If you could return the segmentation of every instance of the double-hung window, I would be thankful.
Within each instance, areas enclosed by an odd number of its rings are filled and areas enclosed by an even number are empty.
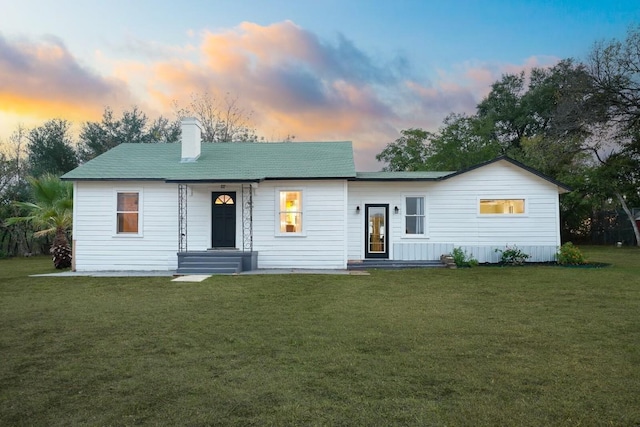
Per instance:
[[[278,232],[281,234],[302,234],[303,216],[303,205],[302,191],[287,191],[283,190],[279,192],[279,213],[278,217],[279,221]]]
[[[117,225],[117,234],[141,234],[140,225],[140,193],[132,191],[128,192],[117,192],[117,209],[116,213]]]
[[[405,199],[405,235],[412,236],[423,236],[426,234],[425,230],[426,226],[425,207],[425,196],[407,196]]]

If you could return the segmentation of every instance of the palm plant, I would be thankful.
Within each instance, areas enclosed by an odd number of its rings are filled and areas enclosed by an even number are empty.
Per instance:
[[[50,250],[55,268],[60,269],[71,267],[72,254],[67,235],[72,226],[73,214],[73,188],[71,183],[62,181],[54,175],[45,175],[39,178],[29,178],[34,202],[18,201],[13,203],[27,212],[26,216],[9,218],[6,222],[10,225],[20,222],[27,222],[33,225],[38,231],[34,233],[35,237],[54,235],[54,239]]]

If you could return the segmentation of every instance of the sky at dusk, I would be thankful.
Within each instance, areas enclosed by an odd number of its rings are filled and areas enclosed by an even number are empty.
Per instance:
[[[373,157],[410,126],[435,131],[450,112],[471,113],[501,75],[553,64],[564,58],[584,59],[595,41],[624,38],[629,26],[640,24],[639,0],[474,1],[470,0],[377,1],[191,0],[173,1],[121,0],[99,1],[73,0],[0,0],[0,140],[5,141],[20,123],[29,128],[55,117],[71,120],[77,133],[83,121],[99,120],[107,105],[118,112],[136,105],[152,117],[162,114],[173,119],[173,102],[186,106],[191,95],[209,93],[219,98],[231,92],[251,115],[259,135],[273,141],[292,133],[297,141],[352,140],[356,151],[356,165],[359,170],[375,170],[381,167]]]

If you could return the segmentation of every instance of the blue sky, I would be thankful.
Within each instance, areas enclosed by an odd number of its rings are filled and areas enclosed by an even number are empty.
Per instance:
[[[596,40],[623,38],[629,26],[640,24],[640,6],[637,1],[303,1],[158,1],[0,0],[0,139],[5,140],[20,122],[29,128],[53,117],[69,118],[79,127],[84,120],[97,120],[106,105],[118,110],[138,105],[151,115],[160,114],[171,116],[171,102],[186,103],[190,94],[205,91],[220,99],[227,91],[237,95],[245,108],[254,112],[255,127],[269,140],[293,133],[297,140],[352,140],[356,148],[356,161],[360,170],[379,168],[373,157],[404,128],[417,127],[435,130],[449,112],[470,113],[502,73],[525,71],[535,66],[548,66],[567,56],[583,60]]]

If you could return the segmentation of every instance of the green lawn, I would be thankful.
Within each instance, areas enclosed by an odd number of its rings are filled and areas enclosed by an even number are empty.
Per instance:
[[[26,274],[53,271],[46,258],[0,260],[0,425],[302,425],[595,425],[636,426],[640,424],[640,249],[588,248],[589,260],[615,264],[603,269],[532,267],[375,271],[369,276],[282,275],[214,277],[201,283],[177,283],[165,278],[27,278]]]

